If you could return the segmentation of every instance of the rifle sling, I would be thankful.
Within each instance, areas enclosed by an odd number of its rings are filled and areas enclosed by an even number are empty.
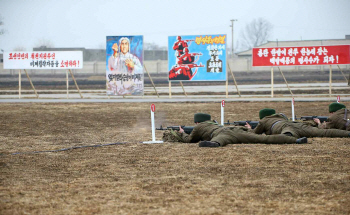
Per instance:
[[[350,124],[350,119],[347,119],[347,109],[345,108],[344,120],[346,120],[345,126],[345,130]]]
[[[272,133],[273,127],[280,122],[281,122],[281,120],[279,121],[275,121],[277,122],[273,123],[270,129],[271,135]]]

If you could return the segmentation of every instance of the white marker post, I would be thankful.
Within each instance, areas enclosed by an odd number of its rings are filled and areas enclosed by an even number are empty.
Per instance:
[[[152,141],[147,141],[142,143],[148,143],[146,144],[153,143],[163,143],[163,141],[156,141],[155,138],[155,123],[154,118],[155,106],[153,103],[150,108],[151,110],[151,116],[152,132]]]
[[[340,103],[340,96],[338,94],[337,99],[337,103]]]
[[[292,121],[295,121],[295,117],[294,108],[294,98],[292,98]]]
[[[224,112],[225,100],[222,100],[221,105],[221,125],[224,125]]]

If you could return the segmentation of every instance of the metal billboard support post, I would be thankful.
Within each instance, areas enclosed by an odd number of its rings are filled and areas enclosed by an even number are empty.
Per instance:
[[[82,94],[81,93],[75,78],[71,70],[69,68],[69,71],[71,75],[77,89],[79,93],[81,98],[83,98]]]
[[[349,82],[342,70],[339,65],[337,65],[342,74],[347,82],[349,83]]]
[[[159,95],[157,91],[153,81],[148,71],[145,66],[144,64],[144,69],[145,69],[151,81],[152,85],[153,86],[156,93],[159,99]]]
[[[171,81],[169,79],[169,98],[171,98]]]
[[[239,95],[239,97],[241,97],[240,90],[239,92],[238,86],[235,79],[234,75],[231,69],[230,68],[229,63],[227,63],[228,66],[233,79],[234,83],[236,87],[236,89]]]
[[[31,85],[37,98],[39,98],[39,95],[38,95],[34,86],[30,78],[28,73],[27,72],[25,68],[24,70]]]
[[[187,98],[187,93],[186,93],[183,85],[181,80],[180,83],[184,92],[184,93]]]
[[[331,98],[332,91],[331,86],[332,88],[332,68],[330,64],[329,67],[330,65],[329,79],[329,95]]]
[[[67,99],[69,99],[69,83],[68,74],[68,70],[66,70],[66,79],[67,93]]]
[[[294,96],[290,88],[284,75],[280,68],[281,67],[278,67],[279,71],[280,71],[283,78],[292,96],[293,98]]]
[[[228,98],[228,76],[226,79],[226,98]]]
[[[273,87],[274,83],[274,78],[273,67],[271,67],[271,97],[273,98],[274,97],[274,93],[273,91],[274,85]]]
[[[21,70],[19,70],[19,99],[21,99]]]

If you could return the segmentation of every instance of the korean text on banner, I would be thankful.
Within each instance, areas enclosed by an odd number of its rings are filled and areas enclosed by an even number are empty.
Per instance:
[[[253,66],[296,66],[329,65],[346,64],[350,64],[350,45],[339,45],[335,46],[318,46],[296,47],[274,47],[270,48],[266,47],[257,48],[253,48],[253,60],[252,62]]]
[[[4,69],[83,69],[83,55],[82,51],[48,51],[38,52],[4,52]]]

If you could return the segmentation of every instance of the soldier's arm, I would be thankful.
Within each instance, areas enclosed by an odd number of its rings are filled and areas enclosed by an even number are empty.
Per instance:
[[[174,43],[173,48],[173,50],[175,50],[179,48],[179,42],[175,42],[177,43]]]
[[[259,134],[263,134],[265,131],[264,126],[261,122],[260,120],[258,124],[255,128],[254,130],[253,128],[254,133]]]
[[[181,137],[184,141],[186,143],[195,143],[201,140],[201,136],[199,134],[197,126],[196,126],[191,133],[192,134],[188,134],[184,132],[182,128],[178,131],[181,133]]]

